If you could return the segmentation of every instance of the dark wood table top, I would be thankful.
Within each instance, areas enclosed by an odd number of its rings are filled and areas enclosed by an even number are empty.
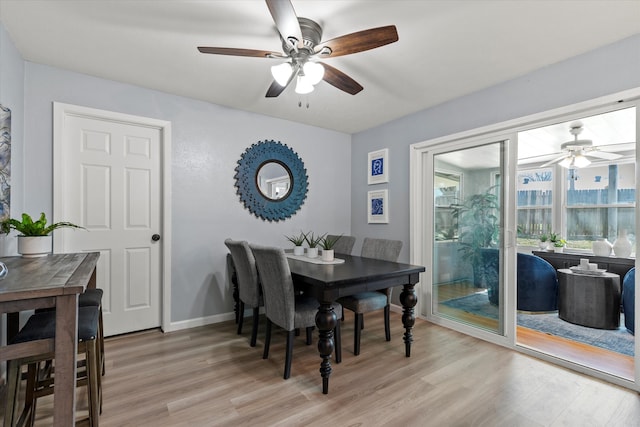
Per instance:
[[[381,289],[408,284],[414,284],[418,282],[420,273],[425,271],[425,267],[421,266],[341,254],[336,254],[336,258],[346,260],[341,264],[317,264],[288,258],[290,268],[293,280],[297,286],[309,289],[314,296],[327,301],[332,301],[342,296],[351,295],[355,293]]]

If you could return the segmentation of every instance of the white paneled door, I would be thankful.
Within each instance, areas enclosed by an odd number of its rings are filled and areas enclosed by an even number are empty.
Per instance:
[[[161,159],[162,129],[154,126],[114,119],[107,116],[59,113],[63,116],[56,118],[56,135],[54,171],[55,180],[54,201],[55,221],[70,221],[83,226],[86,230],[57,230],[54,239],[55,252],[73,252],[96,251],[101,253],[98,266],[97,286],[104,290],[103,305],[105,335],[113,335],[161,326],[162,234],[162,164]]]

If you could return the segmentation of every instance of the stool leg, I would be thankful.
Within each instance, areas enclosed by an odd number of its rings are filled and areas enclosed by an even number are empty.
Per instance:
[[[103,324],[103,319],[102,308],[100,305],[99,314],[99,325],[98,332],[100,359],[101,375],[104,376],[106,372],[105,361],[104,337]]]
[[[101,372],[99,365],[100,356],[97,342],[98,338],[86,342],[86,351],[85,355],[86,359],[87,383],[89,410],[90,427],[98,427],[99,423],[99,403],[101,399],[100,382]]]
[[[16,414],[17,407],[20,371],[20,364],[18,360],[9,360],[7,363],[7,389],[5,407],[4,427],[11,427],[14,425],[14,421]]]

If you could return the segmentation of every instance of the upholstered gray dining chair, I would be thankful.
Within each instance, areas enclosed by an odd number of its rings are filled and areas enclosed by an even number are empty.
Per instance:
[[[238,325],[237,334],[240,335],[242,331],[245,306],[252,308],[253,314],[253,319],[250,346],[255,347],[257,339],[257,335],[259,320],[259,309],[263,304],[260,285],[254,257],[247,241],[237,241],[230,239],[226,239],[224,243],[228,248],[230,252],[235,266],[238,289],[239,308]]]
[[[250,245],[254,255],[263,290],[264,304],[267,322],[263,359],[268,359],[272,325],[273,323],[287,331],[284,379],[290,378],[293,347],[293,341],[295,337],[295,330],[301,328],[309,329],[315,327],[315,318],[319,304],[315,298],[303,295],[295,295],[293,282],[287,259],[283,249],[256,245]],[[341,362],[340,320],[339,319],[335,329],[335,352],[336,362]],[[341,310],[341,305],[335,302],[332,306],[335,312]]]
[[[333,240],[338,239],[333,247],[334,253],[346,254],[351,255],[353,247],[355,243],[356,238],[352,236],[343,235],[337,236],[339,235],[327,235],[326,238]]]
[[[384,308],[384,317],[385,335],[386,341],[391,341],[390,328],[390,304],[392,287],[376,291],[363,292],[348,296],[343,297],[337,300],[343,307],[354,312],[355,317],[354,330],[354,355],[360,354],[360,343],[361,331],[363,328],[363,317],[364,313],[380,310]],[[403,245],[402,241],[394,240],[370,238],[364,238],[361,254],[362,257],[372,258],[395,262],[398,258]]]

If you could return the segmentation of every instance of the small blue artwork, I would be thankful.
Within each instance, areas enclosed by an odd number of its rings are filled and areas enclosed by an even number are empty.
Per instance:
[[[384,202],[383,198],[375,198],[371,199],[371,214],[375,216],[379,216],[384,214]]]
[[[382,176],[384,173],[384,159],[382,158],[376,158],[378,159],[373,159],[371,163],[371,175],[374,176]]]

